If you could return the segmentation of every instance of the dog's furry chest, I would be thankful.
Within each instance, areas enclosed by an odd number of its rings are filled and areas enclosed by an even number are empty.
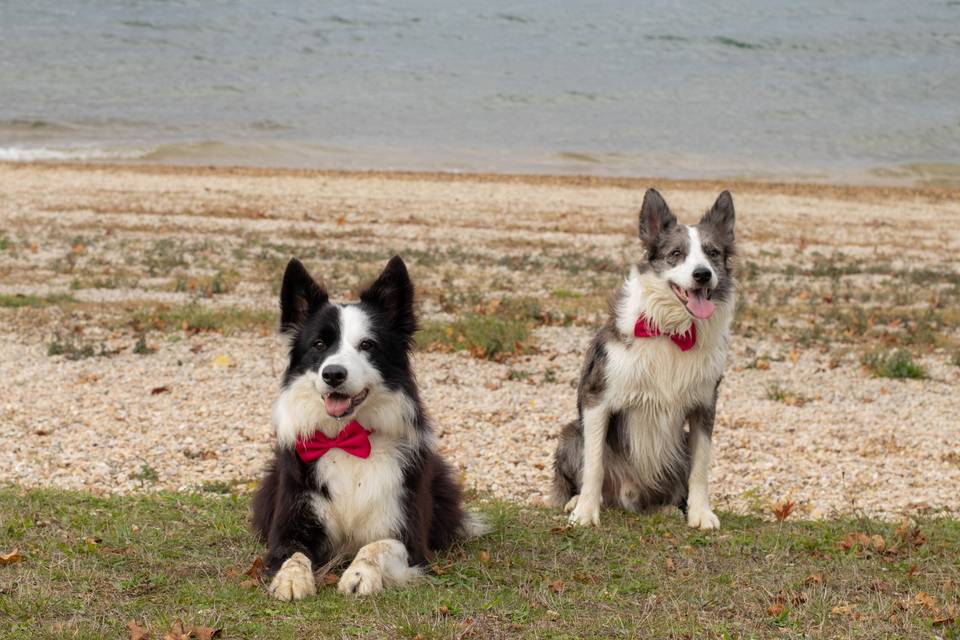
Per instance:
[[[722,373],[726,354],[725,340],[704,344],[687,352],[682,352],[667,338],[640,338],[628,344],[616,343],[606,345],[606,362],[604,399],[612,411],[626,410],[665,415],[683,415],[698,404],[706,405],[712,402],[714,388]]]
[[[668,470],[680,468],[684,463],[684,423],[689,412],[698,405],[708,406],[713,400],[715,386],[721,374],[725,355],[725,343],[701,344],[701,348],[682,353],[670,340],[663,338],[638,339],[629,344],[614,344],[607,347],[605,401],[611,414],[620,413],[619,428],[623,431],[618,439],[626,445],[626,452],[633,464],[633,471],[644,486],[657,486],[666,476]]]
[[[403,469],[401,452],[395,443],[372,441],[371,455],[365,460],[336,449],[332,450],[317,462],[314,470],[318,487],[323,489],[313,497],[313,507],[329,538],[345,553],[352,553],[366,544],[380,539],[398,537],[402,528]]]

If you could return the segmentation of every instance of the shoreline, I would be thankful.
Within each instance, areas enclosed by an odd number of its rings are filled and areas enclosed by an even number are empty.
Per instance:
[[[142,175],[163,175],[184,176],[207,175],[214,176],[320,178],[388,179],[402,181],[427,181],[458,183],[506,183],[542,186],[597,187],[632,189],[645,189],[652,184],[664,189],[707,191],[728,189],[732,191],[855,200],[866,198],[921,198],[936,202],[960,197],[960,185],[916,185],[799,181],[784,179],[767,180],[738,178],[723,179],[669,178],[646,176],[615,176],[584,174],[546,173],[477,172],[377,169],[338,169],[283,167],[259,167],[240,165],[157,163],[135,161],[121,162],[43,160],[39,161],[0,161],[0,168],[9,167],[17,170],[54,171],[70,170],[84,172],[124,172]]]

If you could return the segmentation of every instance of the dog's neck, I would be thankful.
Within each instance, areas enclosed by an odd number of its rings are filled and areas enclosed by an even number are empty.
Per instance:
[[[636,321],[642,315],[664,334],[685,334],[694,320],[673,292],[668,282],[650,271],[641,272],[637,267],[633,267],[623,286],[622,290],[614,308],[616,328],[622,337],[633,338]],[[700,321],[700,327],[718,324],[729,323],[732,300],[725,300],[717,302],[717,310],[710,319]]]

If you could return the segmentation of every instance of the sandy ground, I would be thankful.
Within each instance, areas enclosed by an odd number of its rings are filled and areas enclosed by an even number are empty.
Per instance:
[[[518,298],[538,300],[549,313],[531,324],[530,352],[492,361],[443,350],[417,354],[416,368],[444,453],[461,468],[466,485],[512,499],[540,501],[548,492],[555,431],[575,414],[575,385],[584,347],[605,313],[603,300],[638,253],[635,218],[646,180],[5,164],[0,166],[0,467],[0,481],[120,492],[159,489],[247,490],[266,459],[271,442],[270,409],[284,364],[283,347],[270,330],[280,275],[288,257],[298,255],[344,299],[396,252],[405,256],[418,285],[423,319],[441,323]],[[905,512],[960,510],[960,366],[956,366],[960,193],[940,190],[655,181],[682,221],[693,222],[724,186],[733,190],[737,208],[743,310],[721,392],[711,493],[719,509],[768,513],[771,504],[788,499],[807,517],[862,513],[894,517]],[[864,352],[906,346],[927,372],[926,380],[898,380],[876,377],[860,363]],[[145,311],[213,308],[238,319],[218,332],[194,332],[144,322]],[[149,354],[133,349],[142,334]]]

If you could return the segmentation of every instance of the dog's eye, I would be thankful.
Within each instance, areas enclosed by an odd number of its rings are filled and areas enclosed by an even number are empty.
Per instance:
[[[314,341],[313,346],[316,350],[322,351],[326,349],[326,343],[322,340],[318,340]]]
[[[675,250],[670,254],[671,258],[676,259],[680,259],[683,255],[681,251],[677,250]]]
[[[720,251],[715,248],[712,248],[707,251],[707,255],[711,258],[716,258],[720,256]]]
[[[366,339],[359,343],[358,348],[361,351],[368,351],[372,349],[375,345],[374,341]]]

